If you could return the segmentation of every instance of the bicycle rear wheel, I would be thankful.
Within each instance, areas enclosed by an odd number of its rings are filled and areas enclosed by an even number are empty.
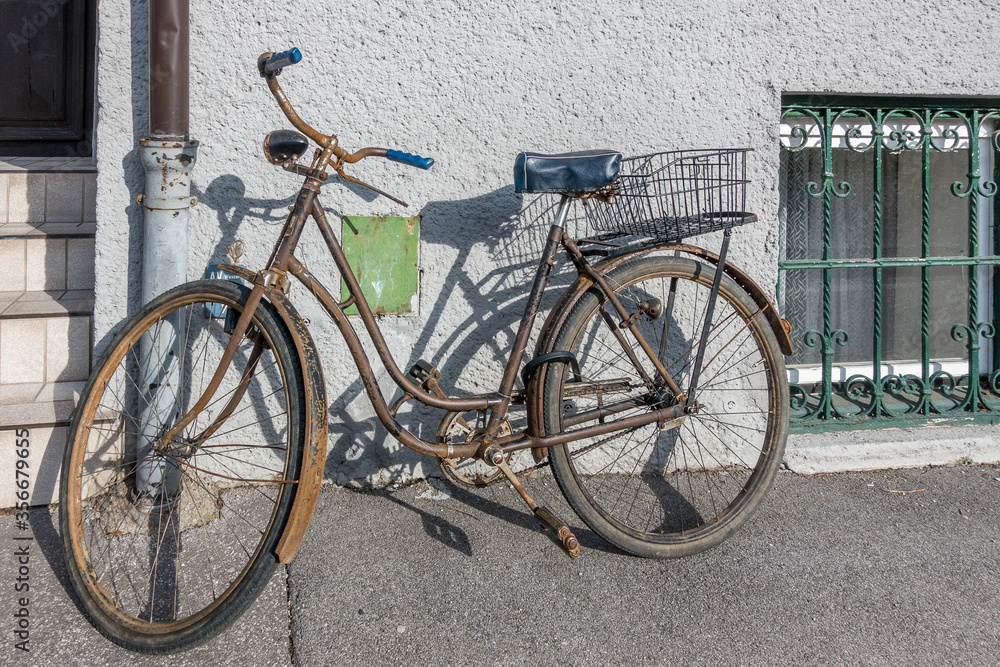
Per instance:
[[[788,393],[783,357],[761,309],[729,276],[723,276],[709,334],[696,398],[698,409],[662,431],[656,423],[550,449],[554,475],[570,505],[587,525],[605,539],[631,554],[653,557],[681,557],[719,544],[747,520],[765,496],[781,463],[788,422]],[[555,336],[554,351],[573,351],[585,380],[604,381],[605,393],[580,395],[565,364],[551,364],[543,381],[543,419],[547,433],[562,433],[575,416],[597,408],[619,407],[615,419],[670,405],[673,399],[646,355],[628,332],[624,333],[648,378],[656,384],[652,390],[631,362],[600,313],[613,309],[597,288],[592,288],[574,303]],[[653,256],[626,262],[605,277],[630,313],[642,302],[659,304],[659,316],[642,315],[636,321],[640,331],[681,389],[688,391],[692,365],[697,354],[715,268],[683,258]]]
[[[156,440],[197,402],[216,370],[250,290],[229,282],[201,281],[178,287],[153,300],[123,326],[100,359],[85,388],[73,422],[63,464],[60,492],[60,523],[69,574],[85,614],[104,635],[126,648],[147,653],[164,653],[191,648],[223,630],[250,605],[270,579],[277,565],[273,552],[289,514],[299,472],[304,430],[303,376],[290,335],[272,307],[264,301],[257,308],[233,360],[208,406],[167,445],[156,445]]]

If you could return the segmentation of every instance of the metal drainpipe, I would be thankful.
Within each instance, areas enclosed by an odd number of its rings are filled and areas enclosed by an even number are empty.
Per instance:
[[[198,202],[191,195],[190,174],[195,162],[198,143],[189,136],[189,0],[149,0],[149,138],[140,139],[141,157],[146,175],[144,192],[139,199],[145,209],[143,232],[142,300],[145,304],[166,290],[187,281],[187,260],[189,208]],[[136,487],[157,504],[172,503],[178,492],[180,477],[175,464],[165,463],[162,458],[148,456],[150,446],[159,433],[154,425],[173,422],[178,405],[173,391],[156,391],[157,386],[168,384],[175,388],[181,371],[178,339],[183,339],[182,321],[162,326],[156,338],[143,342],[142,358],[157,360],[144,369],[148,394],[142,398],[146,406],[142,420],[149,431],[140,443]]]

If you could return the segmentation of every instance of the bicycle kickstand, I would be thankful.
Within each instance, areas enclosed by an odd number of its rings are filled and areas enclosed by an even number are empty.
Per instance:
[[[504,474],[522,498],[532,510],[541,528],[547,532],[549,528],[553,530],[558,539],[571,557],[575,558],[580,555],[581,549],[578,540],[568,527],[562,522],[548,509],[535,503],[511,469],[504,458],[500,456],[494,463]]]

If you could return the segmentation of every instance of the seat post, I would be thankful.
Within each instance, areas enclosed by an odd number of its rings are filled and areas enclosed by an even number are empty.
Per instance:
[[[562,229],[565,227],[565,221],[568,215],[568,211],[572,202],[572,198],[566,194],[562,194],[558,207],[556,219],[553,225]]]

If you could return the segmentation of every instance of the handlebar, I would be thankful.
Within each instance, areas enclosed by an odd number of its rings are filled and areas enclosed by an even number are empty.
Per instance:
[[[258,57],[258,69],[283,112],[294,127],[324,149],[322,163],[317,167],[322,170],[331,163],[330,158],[335,157],[337,161],[334,167],[342,177],[346,177],[342,169],[343,163],[355,163],[366,157],[376,156],[428,170],[434,163],[433,158],[426,158],[396,150],[371,147],[349,153],[338,145],[336,135],[324,135],[306,123],[293,108],[278,83],[277,77],[283,68],[302,61],[302,52],[296,47],[280,53],[267,52]],[[380,190],[353,178],[348,179],[384,194]]]
[[[388,149],[385,156],[389,160],[421,168],[427,170],[434,164],[434,158],[425,158],[420,156],[391,149]]]
[[[282,68],[296,64],[302,60],[302,52],[297,48],[293,48],[283,52],[272,55],[263,60],[261,67],[261,72],[262,76],[279,72]]]

